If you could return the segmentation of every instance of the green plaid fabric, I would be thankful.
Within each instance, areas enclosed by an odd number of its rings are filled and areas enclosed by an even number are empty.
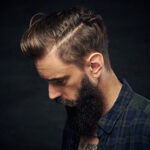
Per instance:
[[[121,80],[123,84],[122,88],[118,97],[115,103],[109,112],[104,115],[99,121],[97,127],[97,134],[99,138],[98,150],[150,150],[150,101],[138,94],[133,91],[125,79]],[[80,138],[75,135],[70,129],[68,124],[66,123],[63,134],[62,150],[77,150]]]

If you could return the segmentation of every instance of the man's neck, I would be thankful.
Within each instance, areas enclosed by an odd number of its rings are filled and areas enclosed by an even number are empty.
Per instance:
[[[100,79],[99,78],[99,82],[98,87],[103,97],[103,102],[102,100],[103,106],[102,115],[103,115],[111,109],[119,95],[120,91],[122,87],[122,84],[118,79],[112,69],[108,72],[109,71],[104,70],[102,75]]]

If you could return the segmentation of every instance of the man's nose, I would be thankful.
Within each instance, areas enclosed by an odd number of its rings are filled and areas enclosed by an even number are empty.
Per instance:
[[[51,84],[48,85],[49,98],[53,100],[54,99],[61,96],[61,92],[60,88],[55,86]]]

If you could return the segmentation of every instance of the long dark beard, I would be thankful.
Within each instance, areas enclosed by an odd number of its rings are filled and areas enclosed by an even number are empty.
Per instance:
[[[100,93],[97,88],[92,85],[87,76],[85,76],[85,77],[82,81],[82,86],[79,92],[79,96],[77,100],[78,104],[74,107],[70,107],[66,106],[67,113],[68,117],[68,122],[74,133],[80,136],[84,135],[88,136],[92,136],[96,128],[98,121],[99,120],[101,116],[101,112],[102,108],[101,107],[101,101],[102,95],[101,97]]]

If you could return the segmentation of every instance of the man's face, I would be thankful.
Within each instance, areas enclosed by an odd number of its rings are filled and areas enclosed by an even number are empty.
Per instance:
[[[42,77],[48,80],[49,94],[50,99],[54,99],[56,102],[64,104],[66,107],[67,112],[68,116],[68,119],[70,126],[76,134],[81,135],[92,135],[94,130],[95,130],[97,123],[101,115],[101,96],[99,90],[91,84],[88,77],[84,71],[79,69],[79,68],[72,64],[71,65],[67,65],[63,63],[59,60],[55,54],[51,55],[48,55],[41,59],[36,62],[36,66],[39,73]]]
[[[65,100],[66,99],[70,100],[70,106],[72,102],[75,103],[78,95],[78,89],[79,89],[81,85],[81,81],[84,75],[84,71],[72,64],[67,65],[62,62],[56,55],[56,53],[49,53],[49,54],[40,59],[35,62],[36,67],[41,77],[47,80],[48,82],[48,86],[49,98],[51,99],[55,99],[60,98]]]

